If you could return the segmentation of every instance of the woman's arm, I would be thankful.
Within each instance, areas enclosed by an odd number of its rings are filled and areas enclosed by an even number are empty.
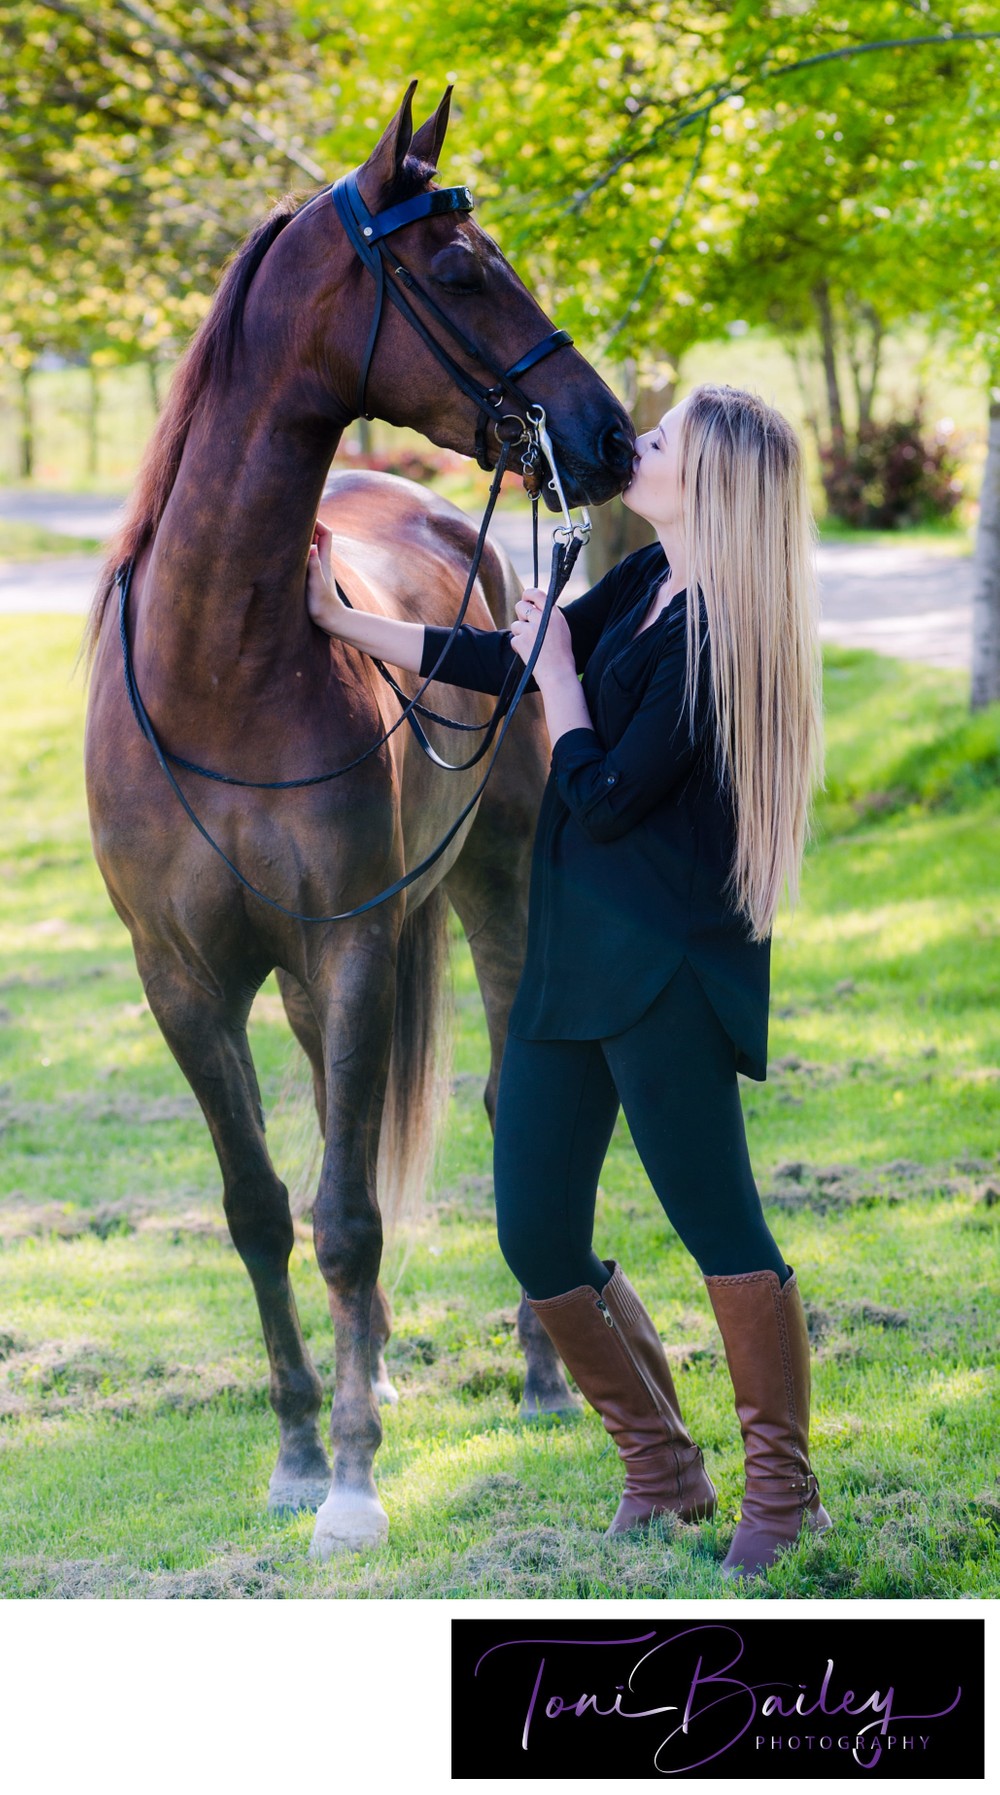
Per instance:
[[[461,625],[446,649],[450,629],[446,626],[425,626],[424,650],[419,672],[423,678],[432,674],[443,683],[499,695],[509,672],[519,659],[513,647],[512,628],[486,630],[470,625]],[[576,675],[582,672],[600,636],[621,583],[621,567],[615,567],[582,596],[554,610],[549,629],[558,628],[559,618],[564,618],[568,626]],[[529,694],[541,689],[534,674],[525,689]],[[545,595],[531,588],[524,596],[543,602]],[[444,653],[440,668],[435,664]]]
[[[317,520],[307,566],[306,597],[308,610],[314,622],[329,635],[402,669],[419,673],[424,644],[424,625],[385,617],[345,605],[337,594],[330,564],[331,532]]]

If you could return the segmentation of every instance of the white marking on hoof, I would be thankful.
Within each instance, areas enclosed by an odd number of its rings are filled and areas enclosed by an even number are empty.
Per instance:
[[[388,1518],[378,1498],[363,1492],[339,1489],[334,1487],[317,1514],[314,1532],[309,1552],[310,1558],[325,1562],[336,1554],[361,1551],[382,1545],[388,1537],[389,1525]]]
[[[399,1394],[395,1386],[386,1378],[373,1381],[372,1388],[378,1404],[396,1405],[399,1400]]]

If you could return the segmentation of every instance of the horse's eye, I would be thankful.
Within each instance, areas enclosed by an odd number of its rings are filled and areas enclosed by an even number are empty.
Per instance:
[[[435,255],[429,268],[434,282],[452,293],[468,294],[482,292],[485,282],[483,270],[474,252],[466,246],[457,243],[446,246]]]

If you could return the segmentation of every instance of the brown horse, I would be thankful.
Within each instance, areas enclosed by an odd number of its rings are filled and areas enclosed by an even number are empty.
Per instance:
[[[430,1071],[450,903],[469,937],[488,1022],[492,1058],[484,1099],[492,1123],[500,1056],[523,957],[529,850],[549,753],[539,698],[527,697],[515,718],[485,794],[441,859],[403,893],[349,922],[296,922],[247,893],[191,826],[138,729],[126,699],[113,588],[114,563],[134,559],[128,618],[135,671],[147,710],[169,751],[250,780],[294,779],[352,761],[399,717],[398,702],[367,659],[312,626],[303,601],[307,550],[340,433],[353,418],[373,304],[372,278],[352,252],[327,193],[297,209],[283,205],[242,245],[176,377],[90,617],[93,662],[85,757],[94,849],[113,904],[128,928],[150,1008],[203,1109],[222,1169],[227,1224],[254,1286],[270,1363],[270,1396],[280,1427],[280,1453],[270,1484],[271,1506],[319,1508],[313,1552],[372,1546],[388,1533],[371,1470],[381,1435],[377,1396],[392,1398],[382,1357],[390,1311],[378,1281],[383,1233],[376,1181],[395,1151],[397,1184],[426,1150],[433,1082]],[[289,791],[239,790],[178,774],[209,830],[253,884],[293,910],[330,915],[355,906],[422,861],[474,790],[483,768],[447,776],[425,759],[406,725],[344,778]],[[325,1147],[313,1214],[316,1257],[327,1286],[337,1349],[332,1472],[316,1426],[323,1391],[303,1341],[287,1271],[293,1236],[287,1194],[270,1161],[246,1027],[255,992],[275,967],[292,1027],[310,1058]],[[335,534],[335,566],[350,597],[370,609],[438,624],[455,616],[476,532],[459,511],[408,482],[356,473],[336,478],[321,513]],[[478,345],[506,368],[538,340],[545,317],[494,244],[468,217],[440,213],[406,227],[406,266]],[[530,399],[544,404],[570,502],[601,501],[623,487],[631,460],[632,425],[613,395],[576,351],[565,346],[531,371]],[[366,383],[368,410],[466,454],[472,451],[477,413],[405,320],[387,306]],[[446,130],[449,95],[415,134],[409,109],[414,85],[356,180],[371,213],[429,190]],[[573,1403],[557,1362],[522,1298],[518,1321],[527,1361],[525,1409],[530,1415]],[[508,561],[488,549],[467,619],[480,627],[505,627],[520,591]],[[491,704],[479,695],[431,686],[426,703],[479,723]],[[469,739],[426,724],[438,751],[465,760]],[[416,677],[393,669],[408,694]]]

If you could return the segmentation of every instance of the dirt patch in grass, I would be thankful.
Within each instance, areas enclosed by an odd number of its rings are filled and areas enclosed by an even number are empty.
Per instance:
[[[885,1329],[900,1329],[910,1326],[911,1317],[906,1311],[863,1301],[847,1301],[831,1305],[825,1309],[805,1304],[809,1339],[815,1343],[821,1342],[837,1327],[851,1328],[855,1324],[876,1326]]]
[[[104,977],[120,972],[119,968],[107,966],[91,966],[72,974],[43,976],[33,971],[9,975],[0,980],[0,991],[37,990],[62,990],[87,981]]]
[[[432,1213],[453,1213],[475,1215],[493,1214],[495,1200],[492,1174],[461,1174],[452,1184],[441,1190],[426,1207]]]
[[[128,1366],[121,1356],[94,1341],[46,1341],[30,1344],[12,1340],[0,1371],[0,1421],[31,1417],[49,1419],[72,1414],[108,1414],[122,1420],[168,1413],[191,1414],[218,1404],[256,1410],[268,1406],[267,1383],[265,1367],[242,1363],[202,1364],[169,1363],[155,1359],[140,1367]]]
[[[987,1180],[985,1184],[976,1175],[1000,1165],[1000,1155],[996,1162],[969,1159],[941,1167],[927,1167],[902,1157],[866,1168],[844,1163],[813,1165],[795,1160],[779,1163],[761,1187],[762,1202],[786,1209],[806,1208],[819,1214],[856,1207],[874,1207],[942,1196],[964,1197],[988,1206],[992,1200],[980,1192],[994,1188],[997,1180]]]
[[[39,1204],[20,1201],[17,1191],[0,1206],[0,1244],[10,1244],[29,1238],[48,1238],[69,1242],[89,1237],[106,1240],[137,1234],[164,1236],[175,1246],[187,1239],[210,1239],[231,1248],[229,1231],[222,1222],[190,1207],[179,1210],[173,1206],[187,1201],[186,1197],[132,1197],[88,1207],[75,1205]]]
[[[515,1367],[496,1363],[477,1363],[473,1361],[460,1380],[457,1387],[460,1393],[478,1399],[503,1391],[512,1403],[518,1403],[523,1395],[524,1383],[524,1374]]]
[[[456,1521],[472,1521],[488,1515],[515,1510],[526,1496],[525,1488],[520,1479],[509,1473],[490,1473],[479,1477],[457,1491],[449,1504],[450,1512]]]
[[[99,1097],[68,1094],[57,1102],[40,1101],[16,1104],[0,1099],[0,1134],[22,1127],[42,1130],[63,1128],[69,1117],[88,1123],[117,1122],[139,1127],[200,1118],[201,1112],[193,1096],[142,1098],[124,1094],[118,1097]]]
[[[44,1341],[7,1353],[0,1379],[0,1422],[30,1416],[52,1417],[64,1413],[108,1409],[120,1414],[130,1406],[121,1396],[124,1365],[121,1357],[95,1341],[79,1340],[71,1342]]]
[[[43,1558],[10,1559],[0,1567],[0,1595],[48,1599],[95,1599],[128,1597],[160,1600],[249,1599],[280,1599],[287,1594],[287,1567],[302,1554],[288,1550],[276,1555],[233,1553],[201,1568],[179,1571],[147,1571],[134,1568],[120,1557],[97,1560],[81,1559],[60,1561]]]
[[[857,996],[862,989],[855,980],[846,977],[824,991],[820,990],[807,1002],[791,1003],[775,1008],[774,1014],[782,1020],[834,1009]]]
[[[644,1535],[619,1536],[609,1541],[603,1533],[576,1526],[542,1525],[519,1527],[501,1519],[488,1540],[455,1556],[451,1572],[469,1594],[540,1597],[573,1594],[586,1595],[604,1583],[611,1593],[628,1597],[664,1591],[691,1571],[687,1554],[676,1551],[681,1540],[714,1561],[714,1549],[701,1541],[698,1531],[666,1516]]]
[[[934,1505],[921,1489],[905,1488],[854,1502],[853,1519],[865,1532],[868,1562],[883,1569],[894,1586],[924,1588],[934,1561],[960,1561],[982,1554],[985,1533],[996,1535],[996,1524],[975,1499],[970,1503],[946,1492],[939,1494]]]

